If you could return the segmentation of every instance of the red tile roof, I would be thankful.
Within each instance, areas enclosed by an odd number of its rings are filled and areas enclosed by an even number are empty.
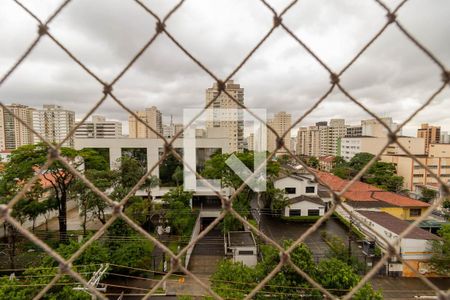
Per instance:
[[[353,184],[343,196],[347,199],[353,201],[382,201],[391,204],[388,206],[409,207],[427,207],[431,206],[427,203],[404,196],[391,192],[385,191],[372,185],[357,181]],[[349,182],[349,180],[345,180],[330,173],[316,170],[314,170],[317,176],[335,192],[340,192]]]

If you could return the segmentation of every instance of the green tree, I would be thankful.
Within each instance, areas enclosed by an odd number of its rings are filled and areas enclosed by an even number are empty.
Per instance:
[[[176,175],[177,169],[183,169],[183,165],[172,153],[168,153],[168,154],[159,166],[159,177],[161,181],[161,186],[177,186],[183,184],[183,180],[182,176]],[[177,153],[181,156],[183,156],[181,149],[176,149]]]
[[[319,168],[319,161],[317,157],[311,156],[313,157],[309,157],[306,161],[306,163],[309,167],[317,169]]]
[[[84,162],[84,166],[85,170],[100,170],[104,171],[109,169],[109,164],[108,160],[105,156],[100,150],[92,148],[85,148],[79,151],[79,155],[83,158]]]
[[[437,232],[442,238],[442,240],[438,240],[430,242],[430,249],[433,254],[431,258],[430,263],[437,272],[442,275],[446,275],[446,276],[450,275],[450,225],[446,224]]]
[[[49,185],[57,204],[58,215],[60,236],[61,240],[65,238],[67,230],[67,215],[66,208],[69,194],[69,190],[76,177],[59,161],[55,161],[45,170],[41,169],[47,159],[49,148],[46,144],[37,144],[35,145],[28,145],[20,147],[12,152],[10,156],[10,161],[6,165],[4,174],[2,178],[3,183],[1,184],[2,188],[14,193],[20,187],[21,183],[25,182],[35,175],[38,170],[43,177],[44,185]],[[60,149],[60,155],[65,159],[76,169],[82,164],[82,159],[79,159],[77,151],[73,149],[64,147]]]
[[[420,200],[428,203],[432,201],[432,200],[436,198],[437,194],[438,193],[434,190],[426,188],[423,188],[421,192],[421,195]]]
[[[183,235],[188,235],[193,227],[195,220],[195,214],[193,213],[190,205],[193,194],[194,193],[190,192],[184,191],[182,186],[170,190],[170,191],[163,196],[163,200],[168,204],[168,209],[165,215],[174,234]]]
[[[243,299],[251,290],[255,285],[256,270],[246,266],[241,263],[235,263],[230,260],[224,260],[220,261],[216,272],[212,276],[210,280],[212,284],[212,287],[216,293],[227,299]]]
[[[351,160],[350,160],[348,165],[357,173],[362,169],[363,169],[365,165],[366,165],[373,159],[374,155],[369,153],[363,152],[362,152],[354,155]]]
[[[84,184],[83,180],[77,179],[72,188],[71,191],[74,196],[78,201],[81,208],[81,214],[83,219],[82,224],[84,236],[86,233],[86,226],[88,219],[88,215],[90,214],[104,225],[107,220],[105,211],[108,205],[102,198]],[[117,184],[118,176],[118,171],[108,170],[109,169],[103,170],[89,169],[84,172],[85,177],[99,189],[104,192],[113,187]]]
[[[317,265],[317,274],[316,279],[325,289],[332,289],[332,293],[339,296],[346,294],[350,289],[357,285],[361,278],[354,272],[353,268],[342,261],[335,258],[323,260]],[[361,300],[366,299],[374,300],[383,299],[380,293],[374,291],[369,284],[366,284],[363,289],[359,290],[353,298]]]
[[[268,188],[266,192],[268,200],[269,200],[269,206],[274,214],[281,214],[285,208],[289,203],[289,199],[282,190],[271,187],[269,188]]]

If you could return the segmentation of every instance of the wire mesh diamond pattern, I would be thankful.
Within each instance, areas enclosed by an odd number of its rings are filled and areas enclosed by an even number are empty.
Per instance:
[[[176,13],[187,0],[181,0],[162,18],[140,0],[133,1],[155,21],[155,29],[152,36],[110,83],[106,82],[93,72],[51,33],[51,23],[73,0],[64,0],[47,20],[43,21],[18,0],[12,0],[37,22],[37,36],[26,50],[0,79],[0,88],[16,71],[42,39],[48,38],[69,56],[71,60],[97,81],[102,90],[100,98],[78,124],[70,130],[67,139],[97,110],[108,97],[112,99],[123,109],[164,141],[164,152],[159,159],[120,202],[115,201],[99,189],[65,159],[59,152],[65,140],[56,145],[49,142],[6,106],[0,103],[3,109],[11,114],[49,147],[48,161],[41,167],[44,171],[54,162],[58,161],[110,206],[113,212],[111,218],[68,259],[64,259],[37,236],[22,226],[11,214],[18,201],[24,197],[26,192],[38,179],[38,174],[31,178],[8,204],[0,206],[0,219],[6,221],[16,228],[23,236],[41,248],[59,264],[59,272],[33,299],[40,299],[55,285],[62,276],[68,275],[80,283],[94,295],[100,299],[108,299],[72,268],[72,263],[95,241],[102,237],[111,224],[117,219],[121,219],[171,258],[171,266],[162,278],[142,299],[148,299],[177,270],[182,271],[203,287],[206,293],[216,299],[223,299],[196,275],[189,271],[181,262],[182,256],[221,221],[227,214],[231,214],[243,224],[247,226],[263,240],[272,245],[280,252],[280,262],[265,278],[260,281],[245,298],[251,299],[285,266],[289,266],[316,288],[327,298],[332,299],[338,298],[318,283],[292,261],[289,254],[299,245],[336,211],[340,207],[356,221],[359,217],[342,205],[342,199],[351,186],[363,176],[389,145],[395,144],[435,179],[439,183],[441,190],[440,199],[435,202],[396,239],[395,243],[391,243],[372,229],[368,228],[375,236],[389,245],[389,250],[373,268],[341,299],[351,299],[360,288],[371,279],[389,258],[395,257],[407,266],[443,299],[448,299],[450,294],[443,291],[403,260],[398,249],[400,241],[435,209],[440,205],[449,194],[449,188],[446,183],[399,142],[398,135],[402,128],[431,103],[450,84],[450,72],[442,62],[407,30],[397,18],[397,14],[407,1],[402,1],[396,8],[391,9],[380,0],[374,0],[386,13],[386,21],[378,31],[354,56],[341,70],[333,70],[308,45],[285,24],[282,17],[301,1],[294,0],[278,13],[267,0],[258,0],[262,5],[261,9],[268,9],[273,16],[273,25],[230,74],[224,79],[219,78],[172,35],[167,25],[168,19],[176,17]],[[203,112],[223,93],[233,100],[238,106],[247,111],[266,126],[277,138],[277,149],[266,158],[265,163],[269,162],[275,155],[277,151],[283,149],[312,175],[316,181],[328,189],[332,195],[333,201],[331,208],[286,250],[280,245],[246,220],[233,207],[232,202],[253,178],[251,176],[229,197],[225,197],[207,183],[208,187],[221,199],[223,209],[220,215],[191,242],[176,254],[161,242],[143,229],[123,212],[123,207],[164,159],[171,154],[199,178],[204,179],[196,170],[194,166],[189,166],[173,147],[174,141],[181,137],[183,132],[200,114],[170,140],[166,138],[145,122],[112,92],[115,84],[127,73],[160,35],[166,35],[193,63],[199,67],[217,83],[219,93],[204,107]],[[315,60],[330,76],[330,86],[301,117],[295,121],[281,136],[269,125],[238,100],[225,89],[225,84],[241,70],[247,62],[276,30],[282,31],[289,36]],[[335,192],[282,142],[284,137],[318,107],[334,90],[338,90],[351,102],[358,106],[383,125],[388,133],[388,141],[381,151],[339,192]],[[442,73],[442,84],[394,131],[368,107],[350,93],[340,81],[341,77],[385,31],[388,27],[395,27],[429,58]],[[264,163],[257,167],[262,168]]]

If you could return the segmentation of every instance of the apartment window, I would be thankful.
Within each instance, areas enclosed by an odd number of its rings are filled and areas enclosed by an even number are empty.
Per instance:
[[[305,190],[306,193],[315,193],[315,187],[313,186],[307,186]]]
[[[301,216],[301,210],[299,209],[290,209],[289,212],[289,216]]]
[[[441,174],[440,177],[450,177],[450,174]]]
[[[414,168],[415,169],[423,169],[423,167],[419,165],[415,165]]]
[[[320,214],[320,213],[319,209],[308,209],[308,216],[319,216]]]
[[[414,174],[413,177],[418,178],[422,178],[423,176],[423,174]]]
[[[249,250],[241,250],[243,251],[239,251],[238,254],[241,255],[253,255],[254,253],[253,251]]]
[[[410,209],[410,216],[412,217],[416,217],[421,215],[421,209]]]
[[[295,194],[296,192],[296,188],[294,187],[286,187],[285,189],[285,193],[288,194]]]

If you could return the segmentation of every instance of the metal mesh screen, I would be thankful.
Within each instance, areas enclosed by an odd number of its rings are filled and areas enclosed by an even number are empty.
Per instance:
[[[386,21],[379,30],[341,70],[333,70],[297,35],[283,22],[283,16],[299,1],[293,1],[281,11],[276,11],[266,0],[259,0],[273,15],[273,26],[226,78],[219,78],[178,41],[170,32],[170,27],[166,26],[168,19],[172,18],[185,1],[181,1],[176,5],[163,17],[159,16],[140,0],[135,0],[136,4],[148,13],[148,17],[155,21],[155,33],[119,74],[110,82],[106,82],[92,71],[51,33],[51,23],[72,0],[65,0],[61,4],[47,20],[41,20],[37,16],[18,0],[14,0],[29,16],[35,19],[37,26],[37,35],[25,52],[21,55],[10,69],[0,78],[0,88],[15,72],[42,39],[48,38],[70,57],[72,61],[97,81],[102,91],[102,95],[78,125],[72,129],[66,139],[73,135],[78,127],[109,97],[127,112],[133,116],[164,141],[164,152],[157,164],[150,168],[134,188],[119,202],[114,201],[90,182],[59,153],[64,140],[56,146],[48,141],[17,116],[14,116],[45,143],[49,148],[48,159],[43,169],[48,168],[53,162],[58,161],[62,164],[108,204],[113,210],[111,218],[74,254],[69,259],[65,259],[46,244],[37,236],[22,226],[11,214],[18,201],[23,198],[26,192],[38,179],[38,173],[22,187],[24,188],[7,204],[0,206],[0,218],[13,226],[25,237],[38,246],[59,263],[59,273],[34,297],[39,300],[64,275],[68,274],[101,300],[107,297],[91,285],[72,268],[72,263],[95,241],[99,239],[116,219],[121,219],[160,249],[171,258],[171,266],[158,283],[145,295],[145,300],[155,293],[165,280],[169,279],[175,270],[180,270],[190,277],[203,287],[206,293],[217,299],[223,299],[181,263],[181,257],[228,214],[232,215],[255,232],[259,237],[279,250],[281,259],[279,263],[245,298],[250,299],[259,291],[285,266],[289,266],[304,278],[324,295],[331,299],[337,298],[291,261],[290,254],[300,244],[340,207],[357,221],[358,216],[341,204],[343,195],[369,168],[382,154],[389,145],[395,144],[409,156],[439,183],[441,191],[439,200],[435,202],[397,238],[395,243],[390,243],[373,231],[375,236],[389,244],[389,250],[355,287],[341,299],[350,299],[367,282],[371,279],[388,259],[394,257],[406,264],[409,268],[443,299],[448,299],[450,294],[442,291],[429,280],[402,260],[398,246],[401,240],[433,211],[449,194],[449,188],[444,181],[406,149],[398,140],[398,134],[402,128],[433,101],[450,83],[450,73],[444,64],[409,32],[397,18],[397,13],[407,1],[401,2],[395,9],[391,9],[380,0],[373,0],[386,11]],[[234,200],[252,178],[250,177],[228,198],[216,192],[217,196],[221,198],[223,208],[221,214],[194,240],[176,254],[156,238],[144,230],[123,212],[123,208],[131,196],[138,190],[145,180],[165,157],[171,153],[180,161],[186,164],[172,146],[174,142],[183,132],[177,133],[170,141],[139,118],[114,92],[114,86],[160,35],[166,35],[193,63],[197,65],[217,83],[219,91],[218,95],[205,106],[206,110],[222,92],[234,100],[238,106],[252,113],[247,107],[235,99],[225,88],[226,82],[236,75],[249,59],[265,42],[270,35],[277,30],[282,31],[298,43],[298,46],[306,50],[312,58],[328,72],[330,79],[329,89],[322,95],[317,97],[317,101],[281,136],[254,113],[253,116],[266,124],[268,129],[277,136],[277,148],[285,151],[314,176],[316,181],[329,189],[333,197],[332,207],[287,249],[285,249],[251,224],[238,213],[232,206]],[[333,90],[339,90],[353,103],[357,105],[383,125],[388,133],[388,142],[378,154],[339,192],[335,192],[313,172],[283,144],[283,138],[321,103],[328,97]],[[384,32],[389,27],[395,27],[430,59],[430,63],[436,65],[442,74],[442,81],[439,86],[396,130],[392,130],[368,107],[350,93],[340,81],[341,77]],[[195,166],[186,166],[199,177],[204,178],[196,172]],[[0,103],[4,110],[12,114],[8,107]],[[266,163],[275,155],[275,151],[267,157]]]

